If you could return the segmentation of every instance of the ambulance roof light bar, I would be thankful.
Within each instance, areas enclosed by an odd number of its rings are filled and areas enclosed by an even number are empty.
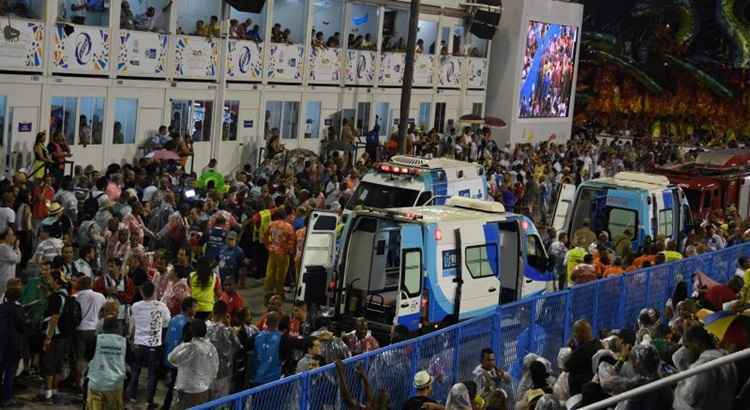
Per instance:
[[[505,213],[506,210],[502,204],[498,202],[493,202],[457,196],[453,196],[446,201],[446,206],[458,208],[475,210],[483,212],[494,213]]]

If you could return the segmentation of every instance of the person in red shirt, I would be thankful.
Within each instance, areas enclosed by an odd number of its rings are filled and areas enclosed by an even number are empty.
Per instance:
[[[296,237],[292,225],[286,221],[287,214],[285,210],[281,210],[272,217],[274,221],[270,223],[264,242],[268,250],[269,255],[264,286],[267,293],[284,294],[283,288],[290,261],[290,256],[296,252]]]
[[[234,280],[231,276],[227,276],[222,283],[222,292],[219,298],[222,301],[227,304],[227,311],[232,318],[233,323],[235,321],[236,315],[241,309],[245,307],[245,302],[241,295],[234,289]]]
[[[742,279],[736,276],[733,276],[726,285],[722,284],[710,287],[705,290],[700,292],[703,300],[704,300],[713,307],[713,310],[721,310],[724,303],[737,299],[739,292],[743,287],[743,283]]]
[[[56,191],[51,187],[53,179],[52,175],[48,174],[43,178],[41,183],[33,188],[32,193],[32,215],[33,219],[37,224],[48,216],[48,204],[52,202]]]

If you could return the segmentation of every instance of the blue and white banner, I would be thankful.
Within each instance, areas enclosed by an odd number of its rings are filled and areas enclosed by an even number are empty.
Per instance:
[[[467,58],[468,72],[467,84],[468,88],[485,88],[486,84],[487,58]]]
[[[413,85],[418,86],[432,86],[433,81],[434,61],[435,56],[424,54],[417,54],[415,60],[414,78]]]
[[[54,70],[60,72],[90,73],[105,74],[109,71],[110,51],[110,44],[108,31],[101,28],[67,24],[57,24],[52,40],[53,54],[52,59]]]
[[[216,77],[218,66],[219,52],[218,41],[212,38],[193,36],[176,36],[175,59],[175,76],[183,78],[206,79],[212,79]]]
[[[402,85],[403,77],[405,58],[405,53],[394,53],[386,52],[381,55],[381,62],[379,78],[380,83],[384,85]]]
[[[118,59],[117,68],[118,74],[125,75],[166,76],[166,61],[168,49],[168,35],[161,34],[150,32],[122,30],[120,33],[120,51]]]
[[[263,44],[251,41],[231,40],[228,44],[227,67],[227,80],[252,81],[261,81],[263,74],[263,54]]]
[[[444,87],[459,88],[464,77],[464,61],[463,57],[446,56],[439,57],[440,64],[439,77],[439,86]]]
[[[347,83],[366,85],[371,85],[375,78],[375,64],[376,52],[364,50],[348,50],[348,60],[346,72],[346,79]]]
[[[359,26],[368,23],[369,19],[369,14],[365,14],[365,15],[358,17],[354,17],[352,20],[352,25],[355,26]]]
[[[338,83],[340,80],[342,50],[339,48],[326,48],[316,47],[311,49],[310,58],[310,81],[317,83]]]
[[[303,62],[304,47],[300,45],[276,44],[271,44],[269,51],[268,80],[273,81],[298,82],[302,82]]]
[[[4,35],[0,35],[0,66],[5,69],[20,70],[41,70],[43,66],[44,56],[43,48],[44,44],[44,36],[45,32],[43,23],[32,21],[14,19],[5,26],[17,31],[18,35],[17,37],[12,36],[8,38]]]

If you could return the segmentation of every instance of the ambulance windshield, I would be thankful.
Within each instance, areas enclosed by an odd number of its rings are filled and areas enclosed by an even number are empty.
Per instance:
[[[410,207],[414,206],[420,192],[416,190],[402,188],[386,185],[382,185],[369,182],[361,182],[352,197],[347,204],[346,208],[351,210],[359,206],[378,208],[387,208]]]

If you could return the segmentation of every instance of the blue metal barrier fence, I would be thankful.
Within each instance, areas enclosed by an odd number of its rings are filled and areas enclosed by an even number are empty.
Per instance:
[[[433,398],[444,401],[453,383],[472,379],[472,372],[479,363],[481,349],[488,347],[493,348],[499,366],[510,371],[517,383],[521,375],[522,358],[529,353],[535,353],[549,360],[556,369],[557,352],[569,341],[572,322],[585,317],[591,324],[596,335],[600,330],[634,326],[641,308],[652,307],[661,312],[679,280],[687,281],[689,295],[692,291],[693,274],[703,272],[716,281],[724,283],[735,274],[738,257],[750,256],[750,242],[729,248],[589,283],[558,292],[536,296],[498,307],[495,313],[474,319],[397,344],[344,360],[347,382],[353,395],[363,401],[364,391],[355,370],[360,363],[366,372],[373,391],[384,390],[389,394],[392,408],[398,409],[413,394],[412,377],[419,370],[428,369],[434,378]],[[327,409],[342,408],[334,364],[329,365],[211,401],[194,408],[199,410],[218,409],[243,410]]]

